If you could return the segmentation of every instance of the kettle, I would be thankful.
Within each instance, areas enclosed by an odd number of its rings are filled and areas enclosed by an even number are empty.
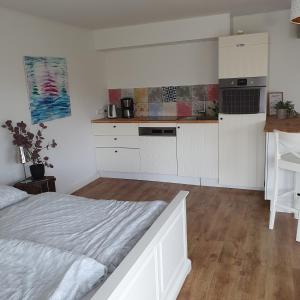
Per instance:
[[[108,106],[107,113],[108,118],[117,118],[116,107],[117,106],[113,104],[109,104]]]

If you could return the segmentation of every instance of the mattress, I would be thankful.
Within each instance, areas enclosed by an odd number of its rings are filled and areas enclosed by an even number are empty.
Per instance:
[[[0,238],[5,239],[9,239],[26,240],[46,245],[71,252],[76,254],[85,255],[96,260],[107,267],[109,273],[113,272],[123,259],[147,230],[168,204],[162,201],[138,202],[107,200],[95,200],[74,196],[55,193],[45,193],[36,196],[32,196],[25,200],[0,210]]]

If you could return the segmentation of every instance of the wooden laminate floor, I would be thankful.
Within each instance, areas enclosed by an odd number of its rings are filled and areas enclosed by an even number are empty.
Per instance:
[[[251,300],[262,299],[287,300],[300,299],[300,244],[295,242],[296,228],[296,220],[289,214],[277,214],[274,232],[268,229],[268,221],[269,211],[268,202],[263,200],[263,193],[254,191],[202,187],[174,184],[142,181],[111,179],[100,179],[75,193],[77,195],[98,199],[109,199],[141,201],[146,200],[163,200],[170,201],[180,189],[190,191],[187,204],[188,236],[189,257],[192,261],[192,270],[185,283],[178,298],[180,300],[192,300],[211,299],[234,300],[247,299]]]

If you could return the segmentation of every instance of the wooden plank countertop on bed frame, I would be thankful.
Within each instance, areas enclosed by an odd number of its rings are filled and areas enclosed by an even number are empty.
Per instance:
[[[187,236],[186,213],[186,198],[189,192],[181,191],[177,195],[166,208],[117,268],[96,292],[92,298],[92,300],[159,300],[173,300],[177,297],[186,277],[191,269],[191,262],[188,258],[187,253]]]

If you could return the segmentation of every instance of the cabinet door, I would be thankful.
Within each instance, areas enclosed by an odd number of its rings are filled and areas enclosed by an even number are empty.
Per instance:
[[[134,135],[138,136],[138,124],[130,123],[92,123],[92,129],[93,135],[98,136],[98,135],[103,136],[101,135],[107,136],[111,136],[115,135],[119,136],[124,135],[130,136],[128,135]]]
[[[268,36],[265,32],[260,34],[255,34],[235,36],[223,37],[219,39],[219,78],[230,78],[245,77],[268,76]]]
[[[219,183],[222,185],[236,187],[263,189],[264,183],[265,148],[265,138],[263,129],[265,122],[265,114],[239,115],[231,115],[219,114]]]
[[[177,147],[178,169],[178,176],[198,177],[214,179],[218,179],[218,124],[178,124],[177,135]]]
[[[171,175],[177,175],[177,169],[176,146],[176,137],[167,137],[141,136],[140,139],[141,163],[141,172],[148,173],[160,174]]]
[[[140,156],[139,149],[114,148],[96,148],[96,155],[97,163],[99,171],[125,172],[139,172],[140,166]]]

